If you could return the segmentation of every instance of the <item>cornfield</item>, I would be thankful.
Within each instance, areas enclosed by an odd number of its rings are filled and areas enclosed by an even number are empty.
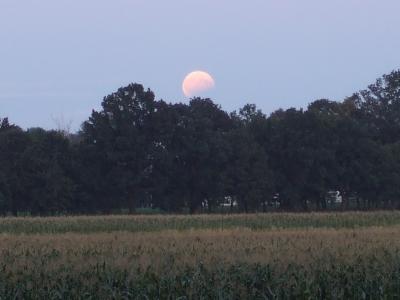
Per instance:
[[[0,299],[400,299],[400,212],[375,212],[373,213],[229,215],[171,216],[122,216],[27,218],[0,218]]]

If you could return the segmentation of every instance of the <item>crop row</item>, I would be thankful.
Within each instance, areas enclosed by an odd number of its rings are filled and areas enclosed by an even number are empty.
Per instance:
[[[255,230],[260,230],[278,228],[351,228],[377,226],[385,226],[400,225],[400,211],[390,211],[388,212],[357,212],[335,213],[282,213],[237,215],[202,215],[190,216],[186,215],[126,216],[88,216],[66,217],[10,217],[0,218],[0,233],[21,234],[45,234],[75,232],[80,233],[92,233],[122,231],[135,232],[142,232],[166,230],[211,229],[249,228]]]
[[[201,264],[183,269],[176,273],[156,272],[152,269],[142,270],[136,270],[133,278],[128,270],[124,270],[105,264],[100,264],[85,268],[79,271],[71,270],[68,266],[50,271],[32,270],[19,274],[4,271],[0,273],[0,299],[398,299],[400,295],[400,261],[391,261],[393,267],[389,269],[381,269],[378,264],[372,258],[368,264],[334,264],[330,263],[310,269],[300,265],[288,265],[283,271],[274,265],[250,264],[238,264],[208,269]]]
[[[273,229],[266,231],[256,231],[248,229],[167,231],[134,233],[124,232],[82,234],[72,233],[62,234],[20,235],[0,234],[0,299],[221,299],[398,299],[400,292],[400,226],[388,226],[351,229]]]

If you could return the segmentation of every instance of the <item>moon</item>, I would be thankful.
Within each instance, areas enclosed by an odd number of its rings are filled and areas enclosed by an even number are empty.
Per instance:
[[[215,82],[211,75],[208,73],[204,71],[194,71],[190,73],[184,78],[182,85],[182,88],[183,92],[186,97],[192,97],[211,89],[215,86]]]

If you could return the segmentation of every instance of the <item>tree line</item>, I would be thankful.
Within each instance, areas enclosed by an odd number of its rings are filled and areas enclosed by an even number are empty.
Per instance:
[[[125,210],[131,212],[144,208],[168,212],[214,212],[222,209],[241,212],[280,210],[297,211],[340,209],[353,209],[400,208],[400,69],[380,78],[365,89],[339,102],[322,99],[313,102],[305,109],[280,109],[267,116],[253,104],[248,104],[236,112],[228,113],[210,99],[194,98],[188,104],[178,103],[174,104],[155,99],[154,93],[139,84],[131,84],[105,97],[102,102],[102,109],[91,114],[77,133],[69,133],[58,130],[46,130],[39,128],[22,129],[5,118],[0,119],[0,213],[16,215],[22,212],[38,215],[65,213],[111,213]]]

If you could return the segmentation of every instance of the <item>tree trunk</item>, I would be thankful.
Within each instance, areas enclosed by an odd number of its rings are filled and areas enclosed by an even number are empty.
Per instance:
[[[308,209],[307,198],[305,197],[303,197],[301,201],[302,208],[304,211],[308,211]]]
[[[342,197],[342,201],[341,210],[348,210],[349,206],[349,202],[348,193],[346,191],[342,190],[341,192],[340,190],[340,193]]]
[[[248,213],[248,204],[244,197],[241,197],[241,201],[243,204],[244,209],[246,214]]]
[[[134,193],[132,191],[130,195],[129,194],[128,204],[129,214],[134,214],[136,211],[136,201],[135,197],[136,198]]]

